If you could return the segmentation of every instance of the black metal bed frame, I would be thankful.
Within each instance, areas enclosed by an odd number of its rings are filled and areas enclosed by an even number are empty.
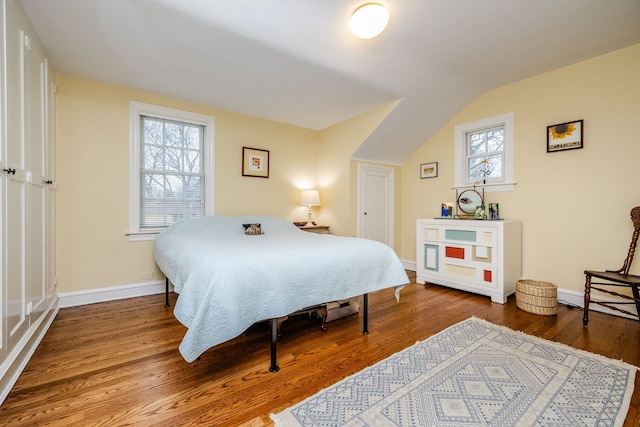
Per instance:
[[[270,355],[271,357],[269,371],[274,373],[279,371],[279,367],[277,364],[277,349],[278,327],[278,319],[274,318],[271,322],[272,326],[270,348]],[[363,296],[363,333],[364,335],[368,334],[368,295],[366,292]],[[169,301],[169,279],[165,278],[165,303],[164,307],[167,308],[170,306]]]

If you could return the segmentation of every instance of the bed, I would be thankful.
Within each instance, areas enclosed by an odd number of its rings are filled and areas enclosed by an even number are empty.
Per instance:
[[[268,216],[224,216],[216,215],[184,220],[159,233],[154,244],[154,259],[178,295],[173,315],[188,329],[178,349],[187,362],[192,362],[208,349],[239,335],[256,322],[273,319],[270,371],[277,371],[275,343],[277,332],[276,319],[306,308],[329,302],[364,295],[363,314],[366,334],[367,294],[393,286],[398,299],[400,289],[410,282],[399,259],[388,246],[371,240],[305,232],[283,218]],[[246,224],[260,224],[261,234],[245,234]]]

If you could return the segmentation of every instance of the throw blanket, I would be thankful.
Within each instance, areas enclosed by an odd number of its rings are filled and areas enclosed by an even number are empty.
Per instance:
[[[387,245],[370,240],[304,232],[291,223],[281,218],[265,216],[211,216],[186,220],[171,226],[156,238],[154,248],[155,261],[179,294],[174,311],[176,318],[189,329],[180,346],[181,355],[190,363],[208,349],[239,335],[255,322],[285,316],[303,308],[336,300],[345,299],[390,287],[396,287],[396,297],[401,286],[410,283],[405,271],[395,253]],[[264,234],[246,235],[243,224],[260,223]]]

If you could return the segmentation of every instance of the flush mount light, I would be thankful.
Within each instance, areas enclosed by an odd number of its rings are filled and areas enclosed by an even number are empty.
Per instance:
[[[352,15],[349,25],[350,29],[355,36],[362,39],[369,39],[375,37],[384,31],[389,21],[389,13],[385,7],[378,3],[366,3],[357,8]]]

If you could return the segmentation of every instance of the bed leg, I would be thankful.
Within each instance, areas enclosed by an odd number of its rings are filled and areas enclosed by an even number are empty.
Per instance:
[[[272,323],[271,346],[271,365],[269,369],[270,372],[278,372],[279,368],[277,365],[276,346],[278,335],[278,319],[274,318],[271,323]]]
[[[363,297],[363,334],[368,334],[368,294],[364,294]]]
[[[165,303],[164,307],[166,308],[170,306],[169,301],[169,280],[167,277],[165,280]]]

